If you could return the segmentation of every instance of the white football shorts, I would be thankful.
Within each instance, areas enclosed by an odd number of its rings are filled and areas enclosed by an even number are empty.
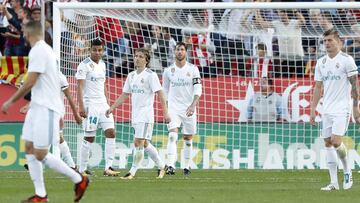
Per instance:
[[[133,123],[132,126],[133,127],[135,132],[134,134],[134,138],[143,139],[145,139],[150,141],[152,138],[153,128],[154,124],[152,123],[147,123],[141,122],[139,123]]]
[[[322,116],[322,129],[321,133],[322,133],[321,137],[324,138],[328,138],[332,136],[332,135],[343,136],[346,134],[348,127],[350,118],[350,114],[339,114],[335,115],[325,114],[323,115]]]
[[[25,120],[22,131],[22,139],[28,141],[33,142],[34,148],[39,149],[48,149],[50,145],[58,145],[59,141],[59,128],[60,114],[46,107],[34,104],[31,104],[30,108],[26,115]]]
[[[168,130],[169,130],[182,127],[182,133],[188,135],[195,135],[197,132],[197,127],[196,114],[195,112],[192,116],[188,117],[185,112],[180,114],[180,113],[173,112],[169,112],[169,115],[171,119],[171,121],[168,125]]]
[[[98,128],[102,128],[105,132],[108,129],[114,129],[114,119],[113,114],[110,114],[109,117],[106,117],[106,111],[110,108],[108,104],[104,103],[105,104],[87,104],[85,108],[87,113],[87,118],[83,120],[83,128],[85,132],[93,132],[97,130]],[[90,133],[93,134],[95,137],[95,133]]]

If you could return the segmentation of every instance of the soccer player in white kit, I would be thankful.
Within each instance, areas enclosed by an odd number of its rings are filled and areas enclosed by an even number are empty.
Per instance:
[[[161,159],[155,147],[150,142],[152,137],[154,122],[154,97],[156,93],[160,100],[163,111],[164,118],[167,123],[170,121],[166,104],[166,100],[158,77],[156,73],[149,69],[147,67],[150,61],[150,54],[148,50],[143,48],[139,48],[135,52],[134,62],[136,70],[129,73],[124,85],[122,94],[111,107],[107,112],[107,115],[111,114],[114,109],[120,105],[131,95],[132,109],[132,126],[135,132],[134,137],[135,137],[134,141],[135,149],[133,156],[133,162],[130,171],[121,178],[124,179],[133,179],[144,157],[144,151],[148,153],[150,157],[155,163],[159,169],[159,173],[157,178],[162,178],[165,174],[165,165]]]
[[[82,143],[80,151],[80,159],[79,172],[91,175],[93,174],[87,168],[90,153],[91,145],[94,142],[97,128],[101,127],[105,134],[105,148],[104,152],[105,162],[104,176],[118,176],[119,173],[112,168],[112,164],[114,159],[115,147],[115,138],[114,119],[112,113],[107,118],[105,114],[109,107],[105,92],[106,66],[102,59],[104,48],[103,42],[98,38],[91,41],[90,56],[81,62],[79,65],[75,76],[78,82],[77,91],[79,106],[79,114],[84,118],[83,122],[83,126],[85,134]]]
[[[23,86],[2,105],[2,112],[7,113],[10,106],[32,89],[32,97],[29,110],[26,116],[23,128],[22,137],[25,141],[25,151],[29,169],[29,173],[35,188],[35,195],[21,202],[48,202],[47,194],[45,189],[43,173],[43,163],[52,169],[69,177],[75,184],[75,196],[74,201],[76,202],[80,200],[88,186],[89,182],[88,178],[79,174],[66,165],[63,161],[48,152],[49,145],[59,143],[59,121],[63,107],[63,103],[61,99],[60,90],[59,63],[51,47],[46,44],[42,39],[43,35],[40,23],[31,21],[23,26],[24,36],[32,47],[29,54],[28,76]]]
[[[59,124],[60,126],[59,135],[60,141],[59,139],[59,143],[58,147],[57,145],[52,146],[53,148],[53,154],[58,157],[60,157],[61,156],[65,163],[70,167],[75,170],[76,170],[76,166],[70,152],[69,146],[64,138],[63,132],[64,126],[65,106],[63,106]],[[72,110],[75,120],[77,124],[81,124],[82,120],[82,119],[79,115],[73,99],[71,93],[69,89],[69,84],[67,80],[65,75],[60,71],[59,73],[60,77],[61,96],[62,101],[64,101],[64,96],[66,97]],[[29,108],[29,106],[30,102],[21,108],[20,112],[24,114],[26,114]],[[30,94],[24,97],[25,99],[30,101],[31,99],[31,94],[29,93]],[[28,171],[28,165],[26,164],[24,166]]]
[[[182,42],[178,42],[175,48],[175,63],[170,66],[171,67],[166,68],[163,74],[163,85],[165,93],[167,97],[169,113],[171,120],[168,126],[169,132],[169,136],[167,148],[167,155],[168,161],[167,174],[171,175],[175,174],[175,165],[177,157],[177,149],[178,129],[182,124],[182,130],[184,142],[184,159],[185,163],[183,172],[186,176],[190,174],[190,159],[193,145],[192,142],[192,137],[197,131],[196,108],[202,92],[202,88],[200,75],[198,67],[186,61],[186,45]]]
[[[337,172],[338,158],[340,159],[344,168],[344,173],[343,190],[351,189],[353,182],[351,169],[348,163],[347,156],[347,150],[342,140],[347,130],[350,118],[351,110],[351,97],[353,100],[353,115],[357,122],[359,122],[360,115],[358,107],[358,81],[357,77],[358,73],[356,65],[353,58],[340,50],[342,44],[338,32],[334,29],[330,29],[323,34],[327,54],[318,60],[315,69],[315,85],[311,107],[311,112],[310,123],[315,126],[315,110],[320,99],[322,86],[324,87],[323,101],[322,124],[321,135],[325,140],[327,164],[329,170],[330,178],[330,184],[322,188],[323,191],[339,190]]]

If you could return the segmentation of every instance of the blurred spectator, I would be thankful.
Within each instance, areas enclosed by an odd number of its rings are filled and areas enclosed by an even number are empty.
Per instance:
[[[274,29],[272,28],[265,28],[261,26],[261,18],[262,14],[261,10],[257,10],[252,13],[254,19],[251,24],[250,21],[243,22],[245,26],[249,28],[249,32],[252,31],[253,35],[253,55],[259,54],[257,52],[257,46],[259,43],[263,43],[265,45],[266,49],[266,56],[268,57],[272,57],[273,55],[273,46],[272,42],[274,33]]]
[[[162,34],[162,28],[158,26],[154,25],[152,26],[151,27],[151,33],[150,37],[145,38],[145,47],[149,48],[151,51],[152,56],[150,62],[150,68],[154,71],[158,73],[162,73],[163,67],[167,67],[167,49],[165,41]]]
[[[11,8],[7,7],[5,6],[7,5],[0,5],[0,12],[4,14],[9,21],[9,18],[11,22],[4,31],[0,33],[0,34],[4,39],[5,37],[4,54],[6,56],[22,56],[27,55],[24,44],[24,40],[21,39],[21,21],[18,16],[17,13],[21,13],[23,10],[21,6],[22,5],[22,1],[18,0],[11,0],[10,2]]]
[[[142,47],[144,47],[144,38],[142,34],[139,23],[137,23],[129,21],[125,21],[123,28],[124,36],[127,40],[128,46],[130,51],[129,55],[126,55],[123,61],[121,69],[117,73],[121,76],[127,75],[130,72],[134,69],[134,65],[132,55],[133,54],[135,49]]]
[[[281,69],[279,72],[281,76],[289,77],[297,75],[298,76],[302,76],[304,73],[303,61],[304,53],[302,45],[301,26],[305,24],[305,19],[300,11],[294,10],[283,10],[279,9],[278,13],[280,20],[271,21],[271,22],[266,21],[260,16],[259,20],[262,25],[267,28],[272,27],[275,29],[278,38],[279,54],[281,61]],[[294,15],[295,19],[290,19],[289,14]]]
[[[96,26],[97,36],[100,36],[103,42],[105,42],[106,48],[106,53],[107,59],[106,59],[108,71],[107,69],[107,75],[109,76],[113,76],[116,69],[114,65],[115,59],[120,58],[121,52],[120,48],[120,44],[124,44],[123,39],[123,33],[121,25],[119,19],[108,17],[96,17]]]
[[[259,43],[256,47],[257,51],[257,54],[256,58],[252,58],[248,59],[246,64],[247,68],[247,72],[246,76],[258,78],[272,78],[273,74],[272,72],[273,70],[271,57],[266,55],[267,46],[263,43]]]
[[[303,38],[302,42],[305,53],[304,55],[309,58],[310,55],[315,55],[317,50],[317,47],[319,43],[319,37],[317,36],[321,36],[323,32],[321,26],[320,27],[320,22],[322,19],[322,17],[320,9],[309,9],[309,20],[305,29],[303,30],[307,33],[305,33],[308,37]],[[303,60],[307,61],[306,59]]]
[[[22,29],[22,25],[25,24],[30,21],[29,16],[29,12],[27,8],[20,8],[16,10],[16,16],[14,16],[4,7],[0,5],[0,11],[2,11],[6,17],[9,23],[8,30],[3,33],[2,32],[2,36],[7,38],[6,43],[5,56],[24,56],[28,55],[29,49],[26,45],[25,39],[23,38]],[[11,32],[7,31],[12,31],[12,34]]]
[[[355,62],[358,68],[358,72],[360,69],[360,37],[355,37],[348,40],[347,40],[344,50],[355,59]]]
[[[237,69],[240,75],[245,75],[245,60],[244,55],[250,56],[249,51],[251,48],[251,40],[250,36],[245,36],[238,33],[244,33],[243,31],[244,29],[241,23],[244,17],[248,16],[247,14],[251,10],[237,9],[228,9],[224,12],[220,26],[220,30],[226,30],[226,44],[222,45],[229,48],[227,51],[223,49],[223,54],[229,54],[230,61],[224,62],[224,74],[226,75],[230,74],[230,71],[232,67],[231,62],[232,64],[232,58],[235,58],[236,62]],[[238,0],[235,2],[243,2],[243,0]]]
[[[255,122],[269,122],[284,121],[284,108],[282,104],[282,100],[280,95],[273,91],[273,82],[271,78],[262,78],[260,82],[260,92],[255,93],[249,102],[247,110],[248,110],[248,121],[250,122],[254,121]]]
[[[167,65],[163,67],[167,67],[169,66],[175,62],[175,51],[176,43],[177,43],[173,37],[172,36],[170,32],[170,28],[166,27],[163,27],[162,30],[163,37],[165,41],[165,47],[167,47]]]
[[[194,32],[189,30],[183,29],[184,38],[184,42],[189,46],[188,51],[189,58],[193,64],[199,67],[202,77],[217,77],[217,72],[214,61],[213,54],[215,51],[215,46],[213,42],[210,37],[210,33],[203,30],[209,30],[212,28],[206,23],[208,22],[205,13],[200,13],[195,15],[190,18],[189,23],[193,26],[199,28],[199,31]]]

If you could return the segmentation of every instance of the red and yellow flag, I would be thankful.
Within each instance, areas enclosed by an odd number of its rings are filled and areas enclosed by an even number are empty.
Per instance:
[[[6,83],[14,85],[19,86],[23,80],[25,76],[27,71],[28,57],[20,56],[15,56],[7,57],[3,56],[5,57],[0,57],[1,61],[0,68],[0,79],[6,81]]]

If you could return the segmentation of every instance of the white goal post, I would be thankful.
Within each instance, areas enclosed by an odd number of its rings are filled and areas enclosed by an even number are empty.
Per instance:
[[[310,101],[312,92],[314,67],[317,59],[325,53],[321,34],[332,27],[338,30],[343,40],[343,51],[354,57],[357,64],[360,68],[360,2],[343,2],[339,3],[325,2],[304,2],[300,3],[53,3],[53,47],[61,62],[62,71],[68,77],[73,95],[75,96],[76,81],[74,75],[78,63],[89,55],[89,44],[91,40],[100,37],[105,43],[104,59],[108,69],[106,84],[111,105],[122,92],[122,86],[128,73],[133,70],[132,55],[134,49],[145,46],[153,52],[150,68],[157,72],[160,78],[163,70],[174,61],[173,45],[178,41],[184,41],[188,47],[188,60],[198,66],[203,78],[203,93],[198,110],[198,134],[194,136],[194,147],[191,168],[198,169],[304,169],[326,168],[324,143],[319,136],[319,126],[313,127],[309,125]],[[117,136],[116,164],[118,168],[130,167],[133,137],[130,125],[130,105],[126,103],[115,111],[116,132]],[[360,164],[358,127],[351,121],[345,142],[349,150],[350,166],[356,168]],[[65,136],[69,143],[73,156],[77,157],[82,134],[81,127],[74,124],[72,115],[67,110],[66,117]],[[166,160],[167,129],[162,120],[160,110],[157,102],[153,143],[159,150],[162,157]],[[92,150],[90,165],[96,167],[104,164],[103,155],[104,139],[99,132]],[[266,104],[257,104],[264,76],[270,89],[277,93],[273,100],[268,100]],[[182,158],[182,142],[179,138],[177,166],[181,166]],[[154,164],[147,158],[143,164],[143,168],[153,168]],[[321,114],[321,103],[317,110]],[[317,116],[318,123],[322,117]]]

